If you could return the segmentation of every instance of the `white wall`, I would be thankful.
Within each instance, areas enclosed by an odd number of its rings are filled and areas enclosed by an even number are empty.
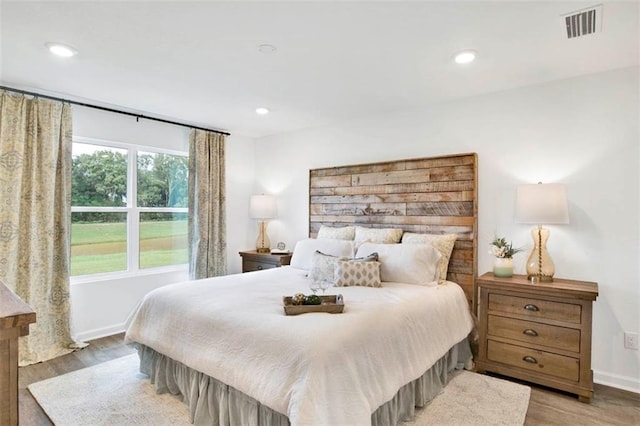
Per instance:
[[[290,246],[308,234],[308,170],[312,168],[469,152],[479,153],[479,273],[491,270],[492,258],[487,252],[494,233],[513,241],[516,246],[531,248],[530,226],[514,223],[515,188],[520,183],[561,182],[567,184],[571,224],[563,226],[550,226],[551,236],[548,247],[556,266],[556,276],[598,282],[600,294],[594,306],[593,363],[595,381],[640,392],[640,352],[623,348],[623,331],[640,332],[639,220],[639,69],[633,68],[465,99],[430,107],[353,120],[320,128],[263,138],[256,141],[256,186],[279,197],[280,217],[270,225],[271,240],[285,240]],[[516,255],[516,272],[523,273],[527,253]]]
[[[638,223],[640,204],[639,96],[638,69],[634,68],[466,99],[426,108],[357,119],[325,127],[254,140],[233,135],[226,140],[228,273],[241,272],[238,251],[252,248],[257,230],[255,222],[247,217],[249,195],[264,192],[278,195],[279,216],[268,225],[272,243],[283,240],[291,247],[308,233],[308,170],[312,168],[477,151],[479,160],[479,272],[492,268],[487,246],[494,232],[530,249],[529,226],[514,224],[513,209],[516,186],[521,183],[564,182],[568,189],[571,220],[570,225],[550,227],[552,234],[548,247],[555,262],[557,276],[599,282],[600,296],[595,304],[593,359],[595,381],[640,392],[640,352],[623,349],[622,331],[640,331],[640,227]],[[71,284],[73,327],[79,339],[89,339],[121,331],[129,312],[147,291],[186,278],[185,271]],[[187,149],[187,129],[177,127],[78,107],[74,109],[74,135],[174,149]],[[527,253],[516,256],[516,272],[523,272]]]
[[[113,279],[76,282],[71,284],[72,328],[74,335],[80,340],[88,340],[123,331],[125,322],[130,312],[147,292],[165,285],[188,279],[187,271],[183,271],[149,273]],[[73,107],[73,134],[77,136],[143,145],[176,150],[188,151],[188,128],[144,120],[137,122],[134,118],[83,107]],[[252,192],[254,179],[254,149],[253,140],[233,135],[227,138],[226,149],[226,162],[227,212],[243,211],[243,214],[227,214],[227,253],[229,274],[241,272],[241,263],[237,252],[247,248],[249,221],[247,211],[248,200]]]

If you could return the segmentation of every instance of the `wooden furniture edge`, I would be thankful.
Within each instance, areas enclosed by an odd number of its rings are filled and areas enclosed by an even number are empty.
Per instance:
[[[495,277],[490,271],[476,278],[478,282],[482,281],[484,287],[495,289],[504,289],[508,291],[512,291],[525,292],[525,291],[536,292],[544,291],[545,294],[563,296],[568,295],[580,299],[595,301],[599,294],[597,282],[574,280],[558,278],[551,282],[537,283],[533,283],[526,279],[526,275],[520,275],[514,274],[513,277],[507,278]]]
[[[247,250],[245,251],[239,251],[239,255],[244,259],[245,258],[248,260],[265,262],[264,261],[269,263],[278,264],[282,259],[286,259],[291,257],[293,253],[283,254],[259,253],[254,250]]]
[[[18,399],[18,338],[29,334],[29,324],[36,322],[36,313],[0,280],[0,323],[0,390],[2,390],[0,400],[0,426],[17,426],[19,422]]]

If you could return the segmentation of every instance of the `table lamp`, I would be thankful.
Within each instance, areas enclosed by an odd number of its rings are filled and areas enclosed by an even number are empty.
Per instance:
[[[270,195],[252,195],[250,201],[250,217],[254,219],[258,219],[259,234],[256,240],[256,251],[259,253],[270,253],[270,241],[267,232],[267,219],[275,218],[277,211],[276,200],[274,196]]]
[[[546,245],[550,234],[548,229],[542,227],[543,224],[569,224],[569,218],[566,191],[564,184],[544,184],[540,183],[534,184],[518,185],[516,199],[516,220],[520,223],[531,223],[539,225],[531,231],[534,242],[534,247],[527,261],[526,268],[528,280],[532,282],[552,282],[555,269],[553,262],[547,250]]]

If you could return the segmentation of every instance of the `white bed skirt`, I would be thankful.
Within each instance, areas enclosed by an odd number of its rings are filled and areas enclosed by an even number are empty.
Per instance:
[[[150,380],[159,394],[169,392],[175,395],[182,395],[183,400],[189,407],[190,420],[196,425],[247,426],[285,426],[290,424],[287,416],[273,410],[234,388],[204,374],[190,368],[144,345],[135,344],[140,358],[140,372],[150,376]],[[453,347],[419,378],[403,386],[390,401],[380,406],[371,416],[371,426],[382,426],[395,425],[402,421],[413,419],[416,407],[422,407],[439,394],[448,382],[450,373],[455,369],[462,369],[472,356],[468,341],[464,339]]]

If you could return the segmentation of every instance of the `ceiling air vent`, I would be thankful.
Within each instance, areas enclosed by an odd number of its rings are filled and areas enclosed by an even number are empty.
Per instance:
[[[602,4],[568,13],[562,16],[566,29],[567,38],[570,39],[583,36],[601,31],[602,25]]]

